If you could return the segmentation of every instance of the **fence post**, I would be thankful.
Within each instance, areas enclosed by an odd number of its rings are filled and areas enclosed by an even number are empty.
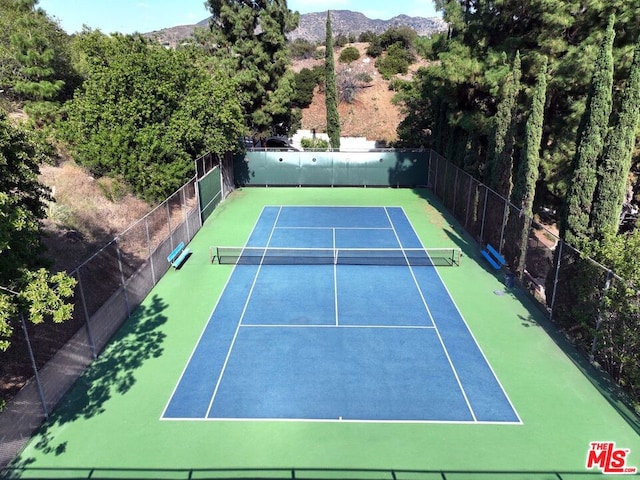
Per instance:
[[[596,345],[599,331],[602,321],[602,310],[604,309],[606,298],[606,294],[611,284],[611,280],[613,276],[611,270],[608,270],[604,286],[601,293],[601,300],[597,318],[595,330],[590,351],[589,359],[591,363],[593,363],[595,354]]]
[[[558,243],[558,249],[553,286],[552,297],[550,307],[549,316],[549,320],[553,320],[553,312],[555,303],[557,287],[559,272],[563,250],[564,241],[561,238]]]
[[[203,209],[201,200],[200,189],[200,179],[196,179],[195,186],[195,193],[197,201],[197,206],[199,214],[198,216],[199,218],[199,227],[202,228],[203,224]]]
[[[127,311],[127,317],[130,317],[131,313],[130,302],[129,304],[128,296],[125,279],[124,272],[122,264],[121,255],[118,242],[118,238],[116,238],[115,243],[117,254],[119,269],[120,270],[121,282],[124,294]]]
[[[465,230],[469,231],[468,230],[468,223],[470,211],[470,207],[471,199],[472,196],[471,191],[472,187],[471,186],[473,182],[473,177],[469,174],[467,174],[469,179],[469,187],[467,191],[468,198],[467,199],[466,215],[465,220]]]
[[[448,159],[446,162],[445,160],[444,181],[444,190],[442,198],[442,201],[443,205],[447,206],[447,198],[450,190],[449,179],[449,171],[448,173],[450,161],[449,163]]]
[[[151,247],[151,242],[148,221],[148,215],[144,217],[145,223],[145,227],[147,240],[148,254],[151,269],[152,279],[153,285],[157,285],[156,284],[155,268],[153,258]]]
[[[170,205],[169,207],[170,200],[169,202],[170,197],[165,200],[167,215],[168,226],[169,232],[170,244],[172,251],[174,248],[173,233],[171,227],[171,221],[170,216],[171,218]]]
[[[498,250],[501,254],[502,253],[502,249],[504,236],[504,231],[506,227],[508,214],[509,202],[508,200],[503,198],[504,197],[499,197],[504,199],[505,205],[503,211],[500,240],[499,243]]]
[[[485,186],[485,195],[483,207],[483,212],[482,216],[481,225],[480,237],[481,243],[484,243],[484,229],[486,213],[487,204],[488,196],[488,187]]]
[[[457,218],[456,213],[456,205],[458,185],[458,180],[460,168],[456,167],[455,173],[453,201],[452,210],[452,211],[455,217]]]
[[[434,183],[434,192],[438,197],[438,188],[437,190],[438,184],[438,171],[439,159],[440,158],[436,158],[435,166]],[[439,154],[435,154],[439,157]]]
[[[83,288],[83,284],[81,278],[80,271],[81,270],[77,269],[78,284],[82,303],[85,316],[85,320],[88,338],[92,352],[94,360],[97,358],[97,352],[91,329],[90,324],[90,319],[87,306]]]
[[[37,388],[38,392],[41,402],[45,418],[48,419],[48,411],[37,367],[29,336],[27,330],[23,312],[20,312],[21,323],[23,331],[27,344],[28,351],[30,359],[34,373]]]
[[[188,219],[188,212],[186,204],[185,186],[183,186],[180,191],[181,192],[180,196],[181,206],[182,208],[184,221],[186,229],[187,237],[187,243],[191,240],[189,224]]]

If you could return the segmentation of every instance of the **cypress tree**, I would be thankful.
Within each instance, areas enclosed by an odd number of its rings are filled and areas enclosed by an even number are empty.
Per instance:
[[[325,91],[326,95],[325,100],[326,109],[327,131],[332,148],[336,150],[340,149],[340,124],[338,111],[337,90],[335,72],[334,57],[333,40],[331,24],[330,11],[327,11],[326,32],[325,67]]]
[[[533,94],[531,111],[525,126],[525,143],[512,194],[512,203],[521,208],[521,216],[510,215],[509,220],[509,226],[508,231],[513,232],[514,241],[506,243],[513,246],[512,258],[510,262],[513,270],[521,276],[524,269],[525,259],[529,229],[527,219],[533,218],[533,207],[536,185],[539,175],[540,154],[541,142],[543,130],[547,83],[546,75],[547,69],[547,60],[544,56],[536,81]]]
[[[494,133],[494,140],[488,157],[489,161],[488,186],[508,201],[512,190],[513,153],[515,142],[517,99],[520,89],[521,65],[519,52],[517,52],[513,63],[513,67],[505,82],[501,101],[495,116]],[[486,242],[492,244],[501,251],[502,247],[502,226],[506,224],[509,212],[504,207],[504,203],[499,198],[492,195],[492,202],[488,205],[486,218],[487,234]]]
[[[505,198],[509,198],[512,188],[513,150],[515,142],[515,117],[517,106],[517,98],[520,91],[521,65],[519,51],[514,60],[512,71],[504,86],[503,97],[498,107],[495,119],[495,126],[492,156],[490,159],[488,185]]]
[[[640,36],[635,47],[633,60],[627,82],[622,97],[622,101],[618,118],[607,138],[605,149],[598,170],[598,175],[593,205],[590,218],[590,227],[597,238],[602,238],[607,231],[617,231],[629,173],[631,166],[632,154],[636,138],[636,131],[640,114]]]
[[[588,238],[589,230],[589,220],[592,207],[592,203],[597,181],[597,162],[602,154],[612,106],[612,91],[614,68],[613,62],[614,16],[611,17],[595,63],[595,69],[586,103],[586,107],[578,133],[573,176],[567,195],[561,226],[561,235],[570,245],[579,246],[584,239]]]

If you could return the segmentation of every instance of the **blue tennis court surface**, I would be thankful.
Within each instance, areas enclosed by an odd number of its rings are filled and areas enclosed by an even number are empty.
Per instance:
[[[274,265],[265,263],[256,265],[237,264],[193,352],[162,415],[164,419],[282,420],[521,423],[519,418],[434,267],[424,266],[347,265]],[[398,207],[274,207],[264,208],[245,246],[250,247],[308,248],[362,248],[407,249],[423,247],[404,211]]]

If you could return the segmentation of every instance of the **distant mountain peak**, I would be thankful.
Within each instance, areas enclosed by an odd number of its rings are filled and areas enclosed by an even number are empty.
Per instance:
[[[406,26],[414,29],[419,35],[424,36],[446,30],[447,24],[439,17],[426,18],[422,17],[414,17],[402,14],[388,20],[370,19],[361,13],[348,10],[330,10],[333,34],[356,35],[369,31],[379,34],[383,33],[391,27]],[[313,13],[301,14],[298,28],[288,35],[289,40],[300,38],[313,42],[321,42],[325,40],[326,34],[326,11]],[[157,39],[160,43],[170,46],[176,46],[191,37],[196,27],[203,28],[208,27],[209,19],[205,19],[193,25],[181,25],[147,33],[146,36]]]
[[[426,18],[422,17],[414,17],[402,14],[388,20],[370,19],[361,13],[348,10],[330,10],[333,34],[356,35],[369,31],[380,34],[392,27],[405,26],[412,28],[420,35],[424,36],[446,30],[447,24],[439,17]],[[302,38],[311,41],[324,41],[326,36],[326,11],[301,14],[298,28],[287,36],[291,40]]]

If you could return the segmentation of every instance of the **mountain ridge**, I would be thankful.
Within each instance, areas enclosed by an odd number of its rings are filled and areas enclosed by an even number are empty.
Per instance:
[[[390,28],[403,26],[413,28],[421,37],[446,30],[447,24],[439,17],[427,17],[410,16],[402,14],[395,16],[389,20],[371,19],[361,13],[348,10],[330,10],[333,34],[354,35],[369,31],[380,35]],[[298,27],[287,35],[289,40],[302,39],[312,42],[321,42],[325,40],[326,34],[326,11],[301,14]],[[207,28],[209,21],[209,17],[195,24],[175,26],[146,33],[143,35],[155,39],[165,45],[174,47],[191,37],[196,28]]]

